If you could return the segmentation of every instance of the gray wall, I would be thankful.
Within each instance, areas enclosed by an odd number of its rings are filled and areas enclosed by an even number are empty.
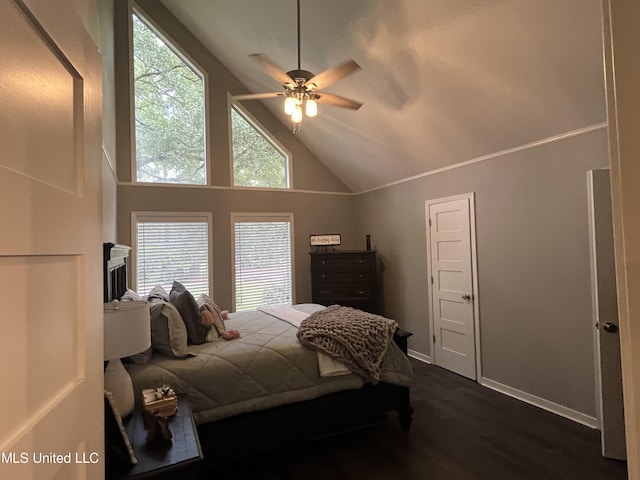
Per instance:
[[[415,334],[409,341],[409,348],[425,355],[431,355],[428,319],[425,200],[475,191],[481,344],[483,377],[595,417],[593,332],[592,328],[586,179],[587,170],[608,167],[607,139],[605,128],[598,130],[373,191],[356,197],[357,213],[361,221],[361,234],[370,233],[385,265],[385,291],[386,313]]]
[[[117,97],[117,169],[119,182],[117,198],[117,230],[119,243],[131,244],[131,211],[191,212],[212,212],[214,226],[213,251],[214,272],[213,289],[217,303],[224,308],[231,307],[231,212],[292,212],[294,216],[296,302],[310,302],[309,234],[341,232],[345,249],[355,246],[354,199],[347,187],[312,154],[285,125],[278,120],[259,102],[248,102],[245,106],[256,119],[290,151],[292,160],[293,191],[237,189],[230,187],[229,113],[227,103],[227,92],[239,93],[247,90],[157,1],[142,1],[138,3],[144,12],[209,75],[209,119],[210,155],[213,186],[191,187],[149,185],[131,183],[131,127],[129,101],[128,7],[126,1],[116,1],[115,15],[116,23],[115,37]]]
[[[116,137],[115,102],[115,85],[114,78],[115,72],[114,53],[113,18],[113,0],[93,1],[89,8],[86,24],[87,28],[100,51],[102,58],[102,166],[103,242],[113,242],[117,239],[116,225],[117,181],[115,170]]]
[[[129,242],[131,227],[131,211],[161,211],[165,212],[182,211],[213,212],[213,238],[214,276],[213,293],[218,304],[227,310],[232,305],[231,278],[231,212],[292,212],[294,216],[295,249],[294,254],[295,267],[296,303],[311,302],[309,247],[310,234],[341,232],[346,248],[353,248],[355,241],[355,226],[352,221],[355,216],[354,201],[352,196],[337,194],[305,193],[203,188],[120,186],[118,197],[118,227],[119,237]]]

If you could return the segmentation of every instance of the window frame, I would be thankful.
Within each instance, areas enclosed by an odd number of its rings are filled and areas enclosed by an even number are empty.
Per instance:
[[[130,153],[130,178],[132,184],[141,185],[153,185],[189,187],[199,187],[212,185],[212,170],[210,112],[211,97],[210,92],[210,81],[208,72],[177,42],[134,1],[130,1],[128,7],[128,48],[129,80],[129,115]],[[183,183],[139,182],[137,178],[137,151],[135,121],[136,117],[135,102],[134,57],[133,18],[134,14],[140,18],[145,24],[149,28],[179,57],[202,77],[203,83],[204,118],[204,132],[205,178],[203,184]]]
[[[213,297],[214,288],[213,273],[213,216],[211,212],[171,212],[149,211],[131,211],[131,243],[130,266],[129,270],[130,276],[130,288],[138,293],[138,273],[137,269],[138,261],[138,223],[146,221],[150,223],[157,222],[174,223],[202,221],[207,223],[207,233],[208,239],[207,243],[208,253],[208,295]]]
[[[231,247],[231,297],[232,311],[236,312],[236,250],[235,246],[236,234],[235,224],[243,222],[289,222],[290,242],[290,247],[291,257],[290,261],[291,267],[291,298],[292,304],[296,304],[295,259],[295,249],[294,216],[293,212],[273,213],[230,212]]]
[[[237,189],[266,190],[284,191],[289,190],[293,190],[293,165],[291,152],[258,121],[254,115],[250,112],[228,92],[227,99],[228,137],[229,151],[230,187]],[[234,170],[233,139],[232,110],[234,108],[270,143],[286,158],[286,166],[287,186],[282,188],[266,187],[258,187],[235,185]]]

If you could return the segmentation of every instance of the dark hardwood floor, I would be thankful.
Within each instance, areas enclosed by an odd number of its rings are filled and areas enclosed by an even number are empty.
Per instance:
[[[324,480],[328,479],[479,480],[621,480],[627,478],[625,463],[601,458],[599,432],[493,391],[445,370],[413,360],[416,384],[412,390],[412,402],[415,410],[411,430],[407,433],[402,431],[395,415],[389,415],[376,424],[363,429],[303,444],[298,444],[249,459],[225,465],[217,465],[208,458],[211,467],[198,478],[219,480],[232,479]]]

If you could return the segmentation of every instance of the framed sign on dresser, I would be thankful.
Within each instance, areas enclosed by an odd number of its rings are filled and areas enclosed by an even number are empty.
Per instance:
[[[382,304],[378,289],[380,273],[377,264],[377,253],[373,250],[343,251],[311,251],[312,302],[327,306],[334,304],[351,307],[372,313],[382,314],[381,309]]]

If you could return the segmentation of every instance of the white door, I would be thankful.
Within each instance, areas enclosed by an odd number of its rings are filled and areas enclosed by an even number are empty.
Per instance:
[[[477,378],[476,346],[476,311],[474,307],[476,296],[474,287],[473,262],[474,241],[475,237],[472,233],[471,211],[473,196],[469,195],[462,198],[445,199],[426,202],[427,219],[428,259],[430,267],[430,298],[432,325],[433,355],[435,364],[474,380]]]
[[[601,432],[602,455],[608,458],[626,459],[624,416],[622,386],[621,361],[616,285],[610,182],[609,170],[595,170],[588,172],[588,189],[589,195],[592,289],[596,367],[596,378],[598,414]]]
[[[638,86],[640,82],[640,63],[638,59],[638,46],[640,42],[640,2],[603,0],[604,47],[611,179],[618,301],[618,316],[620,320],[622,368],[625,414],[628,479],[640,479],[640,365],[640,265],[638,256],[640,241],[640,216],[637,209],[640,204],[640,137],[637,132],[640,121],[640,110],[638,106]]]
[[[7,0],[0,3],[0,382],[3,391],[0,397],[0,479],[99,479],[104,477],[102,367],[102,235],[100,129],[101,95],[101,63],[99,53],[74,9],[80,4],[74,0]]]

